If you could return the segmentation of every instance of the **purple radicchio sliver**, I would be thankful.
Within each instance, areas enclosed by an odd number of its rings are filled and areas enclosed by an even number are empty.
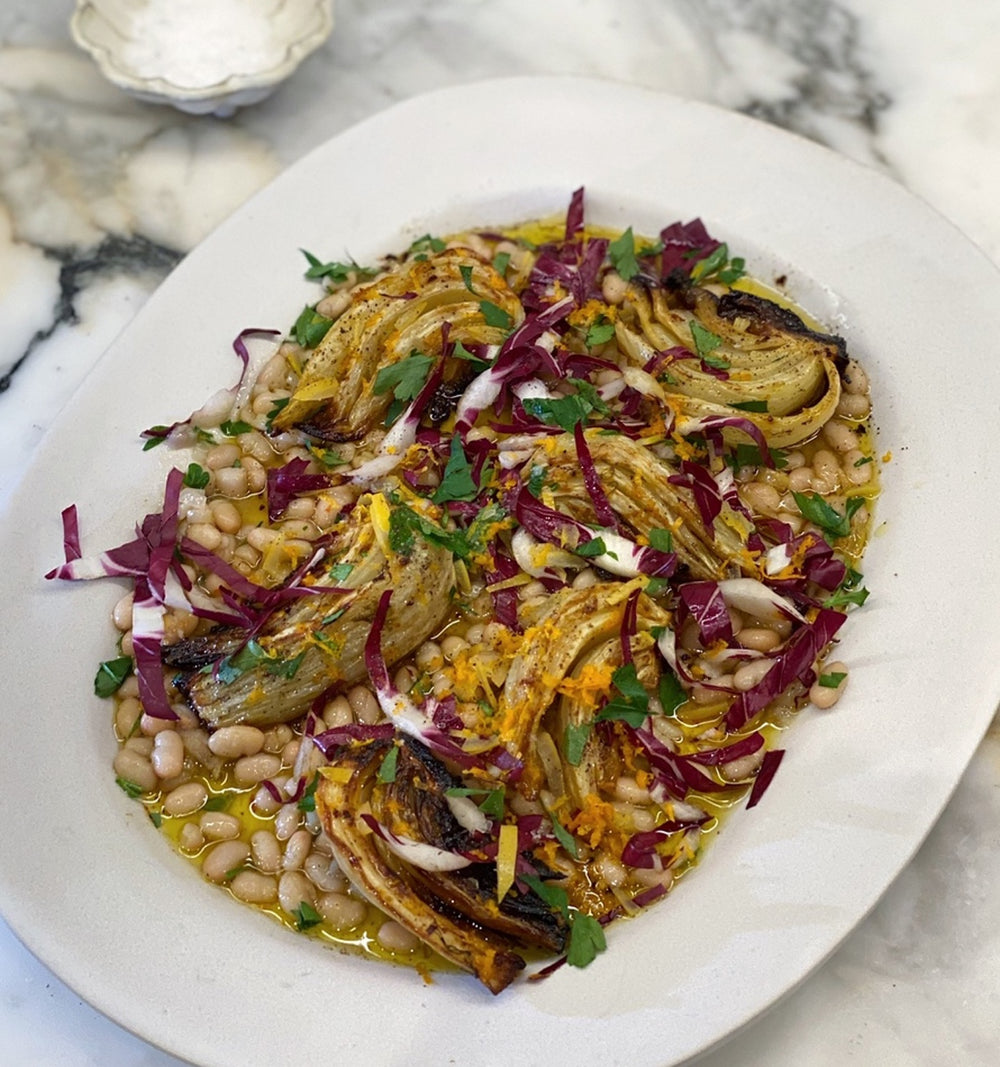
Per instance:
[[[278,468],[268,468],[267,473],[267,487],[268,519],[273,522],[282,515],[292,500],[300,493],[312,492],[326,488],[329,484],[328,476],[320,474],[306,474],[310,462],[303,458],[295,458]]]
[[[499,622],[516,633],[520,633],[521,629],[517,613],[519,602],[518,591],[514,588],[490,590],[494,611]],[[495,543],[491,543],[488,548],[491,562],[490,584],[494,584],[514,577],[520,573],[520,569],[514,559],[502,552]]]
[[[746,807],[750,809],[757,805],[772,781],[783,758],[785,750],[775,749],[766,753],[754,782]]]
[[[680,587],[679,594],[683,603],[697,623],[701,637],[706,644],[710,645],[720,640],[731,645],[734,636],[728,609],[717,582],[705,580],[686,583]]]
[[[350,723],[328,729],[311,737],[313,743],[328,760],[338,747],[354,743],[381,740],[391,740],[397,732],[391,722],[374,724]]]
[[[255,336],[277,336],[281,331],[267,328],[244,328],[232,342],[233,349],[242,363],[242,369],[240,377],[232,391],[236,394],[242,385],[250,363],[250,354],[245,343],[245,338]]]
[[[584,226],[584,187],[580,186],[572,194],[566,217],[565,234],[565,241],[572,241],[578,233],[582,231]]]
[[[759,750],[765,743],[763,735],[757,731],[731,744],[688,754],[686,758],[691,761],[708,766],[716,766],[749,756]]]
[[[805,685],[811,684],[814,676],[813,665],[820,653],[833,638],[846,618],[845,614],[829,609],[820,609],[813,621],[802,626],[793,634],[782,651],[774,656],[775,664],[755,687],[739,694],[727,713],[724,725],[731,731],[739,729],[795,681],[800,681]]]
[[[67,563],[82,557],[77,510],[75,504],[69,506],[62,511],[61,515],[63,530],[63,542],[65,557]]]
[[[626,601],[620,631],[620,638],[623,660],[623,664],[633,663],[631,640],[636,633],[638,628],[638,601],[641,590],[635,588]]]
[[[722,510],[723,501],[717,484],[709,471],[700,465],[684,459],[680,465],[680,474],[669,476],[670,483],[690,488],[705,529],[711,532],[715,519]]]
[[[154,596],[146,578],[140,576],[135,582],[132,637],[140,702],[146,714],[156,719],[175,720],[179,717],[171,706],[165,689],[161,654],[163,635],[163,606]]]
[[[593,504],[596,517],[601,525],[614,529],[618,528],[617,518],[600,483],[599,475],[586,442],[583,424],[578,421],[574,427],[574,441],[583,476],[584,484]]]
[[[627,866],[634,868],[655,868],[660,858],[656,850],[656,845],[667,839],[671,834],[698,828],[708,820],[709,816],[703,815],[696,819],[684,820],[670,820],[660,824],[655,830],[636,833],[627,842],[622,852],[622,862]]]
[[[684,799],[688,790],[692,788],[701,792],[721,792],[731,787],[726,784],[720,784],[701,772],[688,758],[675,753],[656,738],[651,731],[640,728],[632,731],[633,736],[645,750],[651,766],[658,780],[679,799]]]
[[[659,235],[664,247],[661,258],[661,277],[666,278],[679,269],[689,275],[693,264],[718,248],[720,243],[710,236],[700,218],[696,218],[686,223],[676,222],[663,229]]]

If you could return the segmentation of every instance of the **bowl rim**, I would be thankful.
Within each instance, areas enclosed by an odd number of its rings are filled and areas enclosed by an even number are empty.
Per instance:
[[[333,0],[310,0],[320,17],[319,25],[303,36],[289,42],[278,65],[253,73],[231,74],[209,85],[194,87],[179,85],[162,76],[144,76],[135,70],[121,66],[114,50],[88,36],[88,22],[94,18],[106,19],[101,0],[77,0],[69,24],[70,33],[76,45],[91,56],[105,77],[118,87],[147,99],[163,98],[176,101],[197,102],[224,98],[247,91],[273,87],[292,74],[297,67],[329,38],[334,25]],[[123,0],[125,6],[141,7],[149,0]]]

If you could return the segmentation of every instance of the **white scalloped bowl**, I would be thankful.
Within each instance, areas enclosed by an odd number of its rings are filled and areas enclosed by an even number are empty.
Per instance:
[[[229,117],[236,109],[262,101],[329,37],[333,27],[333,0],[79,0],[69,26],[76,44],[90,54],[108,80],[136,98],[151,103],[168,104],[188,113]]]

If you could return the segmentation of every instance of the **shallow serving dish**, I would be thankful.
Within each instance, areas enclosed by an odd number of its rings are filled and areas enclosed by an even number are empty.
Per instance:
[[[985,257],[940,217],[891,182],[810,143],[736,115],[634,88],[578,79],[514,79],[446,90],[400,104],[316,150],[243,208],[179,266],[96,368],[46,439],[0,527],[0,595],[9,621],[0,654],[8,695],[0,760],[0,823],[6,831],[0,897],[6,917],[28,947],[96,1007],[146,1039],[194,1062],[221,1067],[288,1060],[297,1052],[321,1047],[367,1064],[474,1062],[479,1064],[676,1063],[719,1042],[805,978],[869,911],[933,825],[992,717],[1000,691],[1000,561],[987,547],[1000,523],[1000,472],[992,456],[1000,366],[992,356],[1000,330],[1000,277]],[[419,236],[558,212],[584,183],[590,220],[646,233],[697,215],[763,278],[785,275],[790,294],[843,335],[870,373],[880,454],[891,452],[864,570],[871,599],[851,620],[837,654],[851,665],[851,687],[833,712],[805,711],[787,737],[788,756],[760,807],[731,817],[701,868],[647,914],[609,929],[609,950],[583,971],[564,969],[542,983],[519,983],[495,999],[466,976],[441,975],[427,986],[415,972],[337,954],[229,900],[180,859],[113,780],[110,706],[91,695],[94,670],[114,639],[107,613],[120,592],[113,581],[79,586],[45,583],[41,575],[62,559],[61,508],[77,503],[85,553],[119,543],[145,511],[158,506],[164,468],[176,455],[141,452],[140,429],[184,417],[235,374],[230,342],[244,326],[287,328],[316,289],[302,279],[301,246],[330,258],[372,259]],[[479,120],[503,103],[505,130]],[[407,158],[405,180],[387,162]]]
[[[142,101],[172,105],[185,112],[228,117],[238,108],[262,101],[329,37],[333,26],[333,0],[78,0],[69,26],[75,42],[94,58],[105,78]]]

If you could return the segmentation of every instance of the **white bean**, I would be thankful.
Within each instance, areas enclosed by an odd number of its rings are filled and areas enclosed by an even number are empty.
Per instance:
[[[326,892],[342,891],[346,888],[347,880],[337,864],[328,856],[313,850],[307,857],[303,866],[304,872],[319,889]]]
[[[312,843],[312,834],[306,829],[299,829],[289,837],[286,844],[282,866],[287,871],[296,871],[300,870],[311,849]]]
[[[274,877],[257,871],[245,869],[237,872],[230,882],[230,889],[237,898],[247,903],[260,904],[272,904],[278,895],[278,890]]]
[[[287,779],[286,778],[272,779],[270,784],[274,785],[279,795],[277,797],[266,785],[262,785],[255,794],[251,806],[253,811],[264,818],[274,815],[280,810],[284,803],[280,797],[283,792],[283,786]]]
[[[374,694],[369,688],[360,684],[351,688],[347,694],[347,698],[358,722],[366,724],[374,724],[381,716],[381,710]]]
[[[280,757],[266,753],[259,754],[242,757],[235,762],[233,769],[234,780],[241,786],[247,786],[257,784],[276,775],[281,767]]]
[[[250,857],[250,847],[243,841],[223,841],[213,846],[207,853],[202,865],[202,872],[209,880],[218,883],[223,883],[231,872],[243,866]]]
[[[122,748],[116,755],[113,762],[113,766],[116,776],[127,782],[132,783],[144,792],[150,792],[156,789],[158,784],[158,779],[148,758],[133,750]]]
[[[847,665],[840,661],[834,661],[823,666],[820,671],[820,679],[835,681],[837,675],[843,675],[834,685],[823,685],[818,678],[809,691],[809,701],[818,708],[824,710],[831,708],[836,704],[847,685],[848,678]]]
[[[115,605],[112,612],[112,619],[116,628],[123,632],[130,630],[132,626],[133,597],[133,593],[127,593],[118,600]]]
[[[275,873],[281,868],[281,850],[279,842],[273,833],[268,830],[258,830],[252,835],[250,840],[251,852],[255,866],[266,873]]]
[[[288,841],[301,825],[302,813],[298,808],[297,803],[285,803],[275,818],[275,834],[279,841]]]
[[[608,303],[616,305],[622,303],[627,293],[629,283],[615,271],[608,271],[603,277],[601,286],[603,299]]]
[[[745,692],[759,684],[774,665],[774,660],[765,657],[742,664],[733,674],[733,685],[737,690]]]
[[[178,842],[181,849],[190,853],[195,853],[203,847],[205,840],[199,826],[191,822],[187,822],[181,827]]]
[[[237,759],[241,757],[256,755],[264,746],[264,733],[256,727],[247,725],[236,725],[218,728],[208,739],[208,746],[213,753],[225,759]]]
[[[377,933],[377,940],[382,947],[392,952],[411,952],[418,946],[419,940],[413,933],[394,920],[389,920],[381,925]]]
[[[191,814],[204,806],[208,798],[208,792],[206,788],[201,782],[194,781],[182,784],[173,789],[165,798],[163,802],[163,812],[169,815],[176,816]]]
[[[332,928],[340,931],[354,928],[363,922],[367,914],[367,906],[361,901],[339,892],[322,893],[317,899],[316,904],[317,910]]]
[[[235,816],[225,812],[205,811],[200,816],[198,825],[204,837],[208,840],[216,841],[236,839],[240,836],[242,825],[239,819]]]
[[[184,747],[182,739],[175,729],[158,731],[155,735],[153,751],[150,758],[152,766],[158,778],[163,779],[175,778],[182,772],[184,764]]]
[[[317,891],[301,871],[288,871],[281,875],[278,884],[278,899],[283,909],[290,914],[301,908],[304,902],[315,908]]]

